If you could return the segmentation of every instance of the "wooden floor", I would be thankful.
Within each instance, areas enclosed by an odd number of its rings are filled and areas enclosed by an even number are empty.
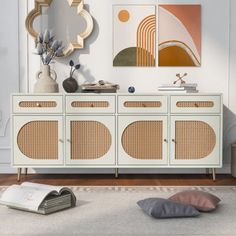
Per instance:
[[[216,175],[217,179],[214,183],[210,175],[200,175],[196,174],[192,175],[184,174],[186,175],[169,175],[171,174],[166,175],[162,174],[163,175],[147,174],[142,175],[126,174],[122,174],[116,179],[113,175],[105,174],[107,175],[98,174],[100,175],[72,174],[30,174],[26,176],[22,174],[21,182],[28,181],[39,183],[57,185],[72,186],[76,186],[80,185],[85,186],[195,186],[228,185],[236,185],[236,178],[234,178],[230,175]],[[0,174],[0,186],[6,186],[18,183],[16,179],[18,176],[11,174]]]

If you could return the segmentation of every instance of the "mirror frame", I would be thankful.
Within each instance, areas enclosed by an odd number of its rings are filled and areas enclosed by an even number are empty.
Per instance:
[[[77,42],[70,42],[69,44],[64,50],[63,54],[66,56],[70,55],[75,50],[84,48],[84,40],[92,33],[94,24],[93,23],[93,19],[89,12],[84,9],[84,4],[83,0],[65,0],[68,1],[69,6],[72,7],[77,6],[77,14],[81,16],[85,19],[87,26],[84,32],[81,33],[77,35]],[[41,15],[42,15],[42,7],[50,7],[51,4],[53,0],[35,0],[35,6],[33,10],[29,12],[25,21],[25,25],[28,32],[36,41],[38,34],[38,33],[33,27],[33,23],[36,18],[37,17]]]

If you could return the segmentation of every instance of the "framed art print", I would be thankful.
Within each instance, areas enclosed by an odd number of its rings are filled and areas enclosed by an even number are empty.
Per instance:
[[[156,66],[156,9],[155,5],[114,5],[113,8],[113,66],[123,66],[146,67],[152,67]]]
[[[158,50],[159,52],[159,66],[193,66],[197,67],[201,65],[201,5],[174,5],[167,4],[163,5],[159,5],[158,18],[159,26],[158,24],[159,42]]]

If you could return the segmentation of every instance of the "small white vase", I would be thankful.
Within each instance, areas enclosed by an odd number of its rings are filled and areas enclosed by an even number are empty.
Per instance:
[[[37,82],[35,83],[34,88],[34,93],[55,93],[59,92],[59,87],[57,81],[56,83],[57,76],[55,71],[50,69],[50,66],[48,65],[42,65],[41,69],[36,75]]]

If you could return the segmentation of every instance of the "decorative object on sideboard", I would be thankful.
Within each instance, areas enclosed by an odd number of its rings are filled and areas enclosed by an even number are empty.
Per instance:
[[[37,48],[37,54],[40,56],[42,64],[41,69],[36,75],[37,82],[35,83],[34,88],[34,92],[37,93],[54,93],[59,92],[59,88],[57,82],[56,83],[57,76],[55,71],[51,69],[49,64],[51,63],[52,59],[56,58],[54,57],[59,57],[63,55],[63,49],[62,42],[60,42],[56,40],[54,40],[54,36],[52,36],[49,30],[46,30],[43,35],[41,32],[38,36],[36,44]]]
[[[135,91],[135,87],[131,86],[128,88],[128,92],[130,93],[134,93]]]
[[[74,72],[77,70],[79,70],[81,65],[79,64],[75,65],[74,61],[72,60],[70,60],[69,64],[71,68],[70,71],[70,77],[64,80],[62,85],[63,85],[64,90],[69,93],[73,93],[77,91],[79,87],[79,86],[76,79],[73,76]]]
[[[162,85],[158,87],[158,91],[161,92],[166,92],[183,93],[198,93],[199,91],[197,89],[197,84],[195,83],[188,83],[181,85],[165,84]]]
[[[85,93],[116,93],[120,88],[121,87],[117,84],[114,84],[103,80],[99,80],[98,83],[88,84],[82,84],[80,87],[82,92]]]
[[[173,82],[173,84],[177,84],[177,83],[179,80],[181,85],[186,84],[186,82],[182,79],[188,75],[189,74],[185,73],[181,76],[179,72],[177,75],[176,73],[176,77],[179,78]]]
[[[184,73],[181,77],[181,74],[179,73],[175,76],[179,79],[175,80],[172,84],[164,84],[158,87],[158,91],[165,92],[190,93],[196,93],[198,92],[197,88],[197,84],[195,83],[186,83],[186,81],[182,79],[186,76],[187,76],[187,73]],[[180,82],[179,85],[176,83]]]
[[[84,0],[67,0],[63,1],[53,0],[34,0],[34,9],[31,10],[27,16],[25,23],[26,28],[28,32],[33,38],[37,39],[39,33],[37,32],[44,31],[49,25],[53,29],[54,35],[62,40],[65,47],[63,51],[63,56],[67,56],[71,54],[74,50],[84,48],[84,42],[91,34],[93,30],[94,22],[92,17],[88,11],[84,9]],[[63,12],[63,17],[58,13]]]

